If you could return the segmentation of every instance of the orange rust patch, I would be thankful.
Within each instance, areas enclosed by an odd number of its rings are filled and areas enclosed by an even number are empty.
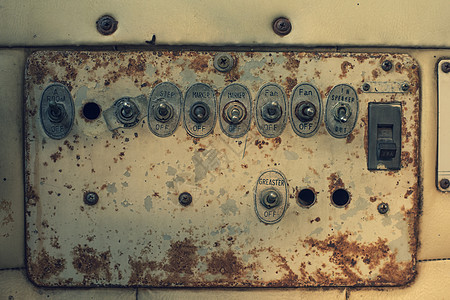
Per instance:
[[[411,156],[409,152],[405,151],[402,151],[401,154],[401,159],[402,165],[404,168],[408,167],[408,165],[414,162],[414,160]]]
[[[172,243],[170,248],[168,252],[169,263],[163,267],[164,270],[169,272],[178,273],[193,274],[192,269],[196,267],[198,260],[197,248],[190,239],[186,239],[183,241],[179,241]]]
[[[110,269],[110,262],[111,254],[109,250],[104,252],[99,253],[94,249],[85,245],[84,246],[78,245],[73,249],[72,253],[74,257],[72,264],[75,269],[79,272],[85,274],[84,281],[97,280],[103,280],[110,281],[112,277]]]
[[[376,69],[372,71],[372,75],[374,80],[379,76],[379,74],[377,70]]]
[[[389,254],[392,254],[387,244],[387,239],[378,238],[376,242],[370,243],[360,243],[356,241],[350,241],[348,237],[352,234],[347,232],[345,233],[339,233],[324,240],[317,240],[310,237],[304,240],[305,246],[308,246],[315,254],[328,253],[332,253],[329,259],[329,261],[338,267],[342,274],[348,278],[350,282],[354,283],[359,281],[360,270],[359,270],[358,266],[364,264],[371,270],[379,267],[382,262],[388,258]]]
[[[131,275],[127,284],[132,286],[141,285],[154,285],[158,284],[158,280],[157,280],[152,276],[151,272],[158,268],[158,264],[154,261],[150,261],[139,259],[134,260],[129,255],[128,263],[131,268]]]
[[[297,58],[297,57],[296,53],[290,52],[288,52],[283,54],[287,59],[287,60],[284,66],[287,70],[292,71],[297,71],[298,67],[299,69],[300,62]]]
[[[259,141],[261,140],[255,140],[255,146],[256,146],[260,149],[262,149],[264,145],[265,145],[269,144],[265,141],[263,140]]]
[[[348,144],[352,142],[354,140],[355,136],[354,137],[353,133],[350,133],[346,138],[346,143]]]
[[[277,137],[273,139],[273,145],[275,148],[279,148],[278,147],[281,143],[282,139],[281,141],[281,137]]]
[[[296,78],[286,77],[286,84],[285,86],[287,90],[288,91],[290,92],[297,84],[297,80]]]
[[[62,258],[58,259],[54,257],[49,256],[49,255],[45,250],[41,250],[38,255],[36,262],[29,261],[28,266],[30,275],[36,283],[41,283],[45,280],[53,276],[57,276],[60,273],[65,269],[66,260]],[[27,257],[30,258],[30,256]]]
[[[208,68],[209,57],[207,56],[198,56],[193,60],[192,60],[189,66],[189,68],[193,69],[198,72],[203,72],[207,70]]]
[[[329,191],[330,193],[337,189],[341,188],[345,188],[345,186],[341,178],[340,179],[336,173],[332,173],[327,179],[329,180]]]
[[[211,257],[208,261],[208,266],[207,271],[212,274],[216,275],[220,274],[225,276],[230,279],[236,279],[242,276],[244,266],[242,262],[238,259],[232,250],[228,250],[227,252],[212,253]]]
[[[349,69],[353,69],[354,68],[353,64],[349,63],[351,62],[345,61],[341,64],[341,69],[342,73],[343,74],[339,75],[339,78],[343,79],[342,78],[346,77],[349,70]]]

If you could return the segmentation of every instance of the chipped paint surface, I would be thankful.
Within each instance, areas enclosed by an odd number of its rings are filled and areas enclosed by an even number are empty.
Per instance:
[[[40,285],[51,286],[243,286],[360,286],[403,285],[413,279],[415,273],[419,187],[418,178],[419,87],[418,66],[408,55],[319,53],[231,53],[237,66],[229,73],[219,73],[212,66],[213,52],[48,52],[33,53],[28,60],[25,91],[27,264],[30,279]],[[349,84],[358,92],[360,112],[354,131],[345,139],[337,139],[328,134],[323,120],[315,136],[302,138],[295,134],[289,122],[278,138],[265,138],[259,133],[253,117],[248,135],[234,140],[225,135],[217,121],[212,134],[204,138],[191,138],[180,123],[172,137],[160,138],[152,134],[145,119],[135,128],[109,131],[102,116],[93,122],[82,118],[83,104],[95,101],[104,112],[119,98],[151,94],[152,88],[164,80],[174,83],[184,94],[189,86],[197,82],[209,83],[218,97],[226,85],[236,82],[248,87],[254,105],[257,92],[265,83],[272,82],[284,87],[288,100],[296,83],[309,82],[317,88],[325,106],[327,95],[336,84]],[[367,102],[387,102],[402,101],[402,168],[398,171],[367,171]],[[42,91],[53,81],[67,86],[73,98],[76,112],[73,128],[66,138],[59,141],[48,138],[41,127],[38,110]],[[280,222],[269,226],[260,222],[254,211],[254,188],[261,173],[270,169],[278,170],[285,175],[288,185],[288,208]],[[365,81],[409,82],[412,88],[406,93],[363,93],[361,87]],[[344,209],[331,205],[330,196],[338,188],[346,188],[352,200]],[[299,206],[295,199],[302,188],[311,188],[316,194],[316,203],[307,209]],[[83,203],[83,194],[94,190],[100,197],[94,207]],[[194,201],[185,208],[178,203],[178,194],[190,192]],[[385,73],[379,64],[385,59],[393,60],[395,68]],[[389,204],[389,213],[381,216],[376,209],[381,201]]]

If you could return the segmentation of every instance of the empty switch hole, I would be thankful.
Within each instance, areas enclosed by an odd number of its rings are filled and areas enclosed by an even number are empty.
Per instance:
[[[300,205],[304,207],[309,207],[313,205],[315,203],[316,199],[316,195],[314,191],[312,189],[306,188],[307,189],[303,189],[298,193],[297,200]]]
[[[343,207],[347,205],[350,201],[350,194],[344,189],[338,189],[334,191],[332,195],[332,202],[335,206],[339,207]]]
[[[89,102],[85,104],[83,108],[83,115],[86,119],[90,120],[94,120],[98,118],[100,114],[101,110],[99,105],[93,102]]]

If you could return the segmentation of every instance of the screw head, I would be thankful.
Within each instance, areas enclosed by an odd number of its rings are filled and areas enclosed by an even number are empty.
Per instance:
[[[403,83],[401,86],[402,91],[404,91],[404,92],[408,91],[410,87],[408,83]]]
[[[220,72],[228,72],[233,68],[234,64],[234,60],[230,54],[226,53],[217,53],[214,58],[214,59],[213,63],[215,68]]]
[[[280,17],[276,19],[275,19],[273,23],[273,29],[276,34],[280,36],[284,36],[290,33],[292,29],[292,25],[289,19],[288,19],[284,17]]]
[[[99,199],[98,195],[94,192],[86,192],[84,196],[84,203],[88,205],[93,205],[97,204],[97,203]]]
[[[366,83],[364,83],[362,87],[363,91],[367,91],[366,92],[370,90],[370,84]]]
[[[97,20],[96,24],[98,32],[102,34],[103,35],[110,35],[114,33],[117,29],[118,25],[118,23],[113,17],[108,15],[104,15]]]
[[[386,203],[380,203],[377,208],[379,213],[382,214],[386,214],[389,210],[389,205]]]
[[[440,180],[439,184],[442,189],[448,189],[450,186],[450,180],[445,178],[441,180]]]
[[[441,70],[445,73],[449,73],[450,71],[450,63],[448,62],[444,62],[441,66]]]
[[[192,196],[191,194],[187,192],[184,192],[179,195],[179,203],[184,206],[187,206],[191,204],[192,202]]]
[[[391,70],[393,65],[391,61],[390,60],[386,60],[382,62],[381,66],[384,71],[388,71]]]

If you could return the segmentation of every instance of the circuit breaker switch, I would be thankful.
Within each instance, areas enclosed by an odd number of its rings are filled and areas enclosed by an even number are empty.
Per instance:
[[[401,105],[398,101],[393,103],[369,103],[369,121],[368,134],[369,138],[368,145],[368,170],[374,170],[383,169],[396,170],[400,169],[401,133]]]

